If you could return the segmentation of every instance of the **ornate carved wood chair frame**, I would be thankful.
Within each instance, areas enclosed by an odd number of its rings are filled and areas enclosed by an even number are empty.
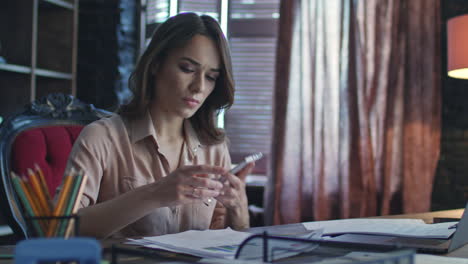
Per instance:
[[[70,95],[60,94],[50,94],[29,104],[22,110],[4,120],[0,127],[0,212],[14,232],[18,239],[23,237],[27,238],[28,234],[25,219],[19,204],[19,200],[14,190],[11,179],[10,173],[12,169],[11,164],[11,158],[12,146],[15,139],[21,132],[31,129],[41,127],[79,125],[86,125],[94,121],[111,114],[110,112],[96,108],[91,104],[86,104],[82,102]]]

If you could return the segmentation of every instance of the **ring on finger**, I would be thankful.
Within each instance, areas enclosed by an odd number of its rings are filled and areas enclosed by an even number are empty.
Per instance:
[[[198,195],[196,195],[196,192],[197,188],[195,187],[193,187],[192,194],[193,197],[197,197],[198,199]]]

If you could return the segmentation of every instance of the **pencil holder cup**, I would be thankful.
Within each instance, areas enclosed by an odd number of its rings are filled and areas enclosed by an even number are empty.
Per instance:
[[[70,215],[68,216],[46,216],[26,217],[27,230],[28,238],[47,237],[60,237],[65,238],[74,237],[78,236],[79,228],[79,219],[78,215]]]

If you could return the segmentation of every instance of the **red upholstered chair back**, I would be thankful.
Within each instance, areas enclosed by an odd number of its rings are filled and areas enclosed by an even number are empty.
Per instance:
[[[56,188],[61,184],[68,156],[75,141],[84,126],[80,125],[65,125],[61,126],[55,126],[34,128],[20,133],[14,141],[11,153],[11,162],[12,170],[19,175],[27,175],[27,169],[32,169],[36,163],[43,172],[50,195],[54,196]]]
[[[49,193],[53,196],[58,185],[60,185],[68,157],[74,142],[85,125],[102,117],[110,115],[109,112],[96,108],[92,105],[84,103],[69,95],[59,94],[51,94],[29,104],[21,111],[7,118],[0,127],[0,214],[13,230],[18,239],[28,237],[28,232],[23,212],[13,187],[10,174],[11,170],[20,175],[27,175],[27,169],[33,169],[36,163],[42,170],[48,186]]]

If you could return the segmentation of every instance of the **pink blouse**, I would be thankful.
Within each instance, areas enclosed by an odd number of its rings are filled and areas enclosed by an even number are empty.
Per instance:
[[[84,128],[75,143],[68,159],[67,170],[73,168],[84,171],[88,177],[81,202],[81,208],[109,200],[140,186],[152,183],[166,176],[170,173],[169,165],[163,155],[158,149],[158,141],[150,114],[148,112],[140,118],[135,120],[129,120],[116,114],[108,118],[104,118],[90,124]],[[209,228],[212,221],[217,223],[224,222],[218,217],[212,217],[216,202],[215,200],[207,207],[202,201],[191,204],[158,208],[149,214],[117,232],[113,236],[150,236],[174,233],[192,229],[202,230]],[[220,166],[230,169],[231,161],[226,143],[215,145],[201,145],[188,119],[184,123],[185,141],[182,150],[180,166],[188,165],[207,164]]]

